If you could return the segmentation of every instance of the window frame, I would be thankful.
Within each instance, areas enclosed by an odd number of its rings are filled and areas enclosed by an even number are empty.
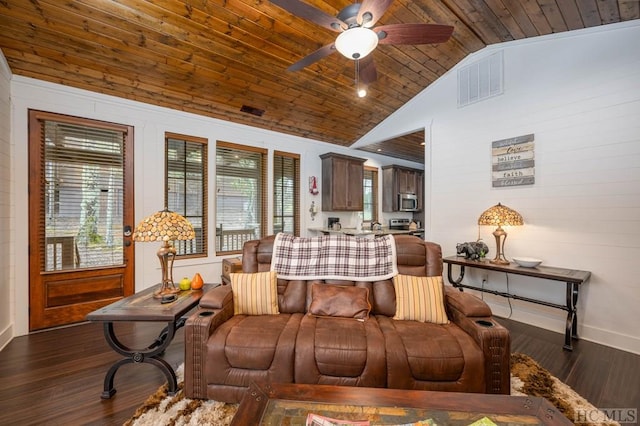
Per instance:
[[[370,220],[371,223],[378,222],[379,200],[378,192],[379,184],[379,170],[377,167],[369,166],[364,166],[363,175],[363,208],[362,213],[363,221],[368,222],[365,218],[365,206],[369,204],[364,198],[365,190],[364,190],[367,173],[372,173],[372,203],[370,203],[372,206],[372,216]]]
[[[188,143],[193,143],[202,145],[201,161],[202,165],[202,193],[201,197],[202,203],[201,209],[202,213],[201,217],[201,246],[202,250],[194,253],[181,253],[182,247],[181,242],[173,243],[177,251],[176,258],[199,258],[208,256],[208,139],[199,137],[169,132],[165,132],[165,168],[164,205],[169,207],[169,182],[170,178],[169,173],[170,162],[177,161],[169,159],[169,139],[179,140]],[[196,215],[186,215],[186,202],[187,180],[185,179],[183,188],[185,196],[183,209],[179,211],[177,209],[171,210],[184,216],[188,221],[190,217],[197,217]],[[186,156],[183,163],[186,170]]]
[[[275,150],[273,153],[273,212],[272,217],[274,230],[272,231],[275,232],[276,217],[286,218],[291,217],[293,218],[293,234],[300,237],[300,190],[301,186],[300,179],[300,154],[293,153]],[[277,185],[276,172],[276,157],[288,158],[294,160],[294,172],[295,176],[293,176],[294,186],[293,215],[276,215],[278,201],[276,194]]]
[[[216,231],[215,238],[222,238],[222,235],[218,235],[218,202],[217,197],[219,192],[218,183],[219,172],[217,163],[218,149],[222,148],[241,151],[243,152],[260,154],[261,158],[261,169],[259,172],[258,183],[259,197],[261,205],[259,216],[259,220],[260,226],[259,235],[255,235],[255,238],[262,238],[266,236],[268,224],[268,149],[218,140],[216,143],[216,160],[215,191],[216,195],[215,222]],[[217,256],[223,255],[242,254],[242,248],[235,250],[218,251],[218,244],[216,244],[214,249]]]

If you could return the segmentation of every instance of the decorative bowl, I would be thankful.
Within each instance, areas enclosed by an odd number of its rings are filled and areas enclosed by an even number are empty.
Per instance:
[[[513,260],[515,262],[520,266],[523,267],[532,268],[536,267],[542,263],[542,260],[534,258],[528,257],[514,257]]]

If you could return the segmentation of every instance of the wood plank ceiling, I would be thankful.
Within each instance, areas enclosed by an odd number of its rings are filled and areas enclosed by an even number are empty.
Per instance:
[[[345,146],[349,146],[469,54],[491,44],[640,18],[639,1],[632,0],[395,0],[376,25],[412,22],[437,23],[454,26],[453,38],[439,45],[403,46],[379,45],[373,53],[378,72],[378,80],[370,86],[368,96],[361,99],[355,95],[353,62],[335,53],[300,71],[287,72],[288,66],[321,47],[334,41],[336,33],[295,16],[266,0],[1,0],[0,5],[0,47],[13,73],[124,98]],[[423,163],[420,133],[364,149]],[[302,0],[333,16],[350,3],[346,0]]]

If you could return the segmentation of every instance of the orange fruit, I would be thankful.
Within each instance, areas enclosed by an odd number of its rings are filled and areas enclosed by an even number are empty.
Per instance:
[[[191,289],[198,290],[203,288],[204,282],[200,274],[196,273],[192,279],[191,282]]]

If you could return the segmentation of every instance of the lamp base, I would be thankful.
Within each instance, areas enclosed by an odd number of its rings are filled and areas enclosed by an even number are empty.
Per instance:
[[[507,265],[511,263],[505,258],[504,253],[504,245],[507,235],[507,234],[500,225],[493,233],[496,243],[496,256],[491,261],[490,259],[490,263],[494,264],[503,265]]]
[[[154,298],[162,298],[163,296],[180,293],[180,289],[176,287],[173,281],[172,274],[173,263],[176,255],[176,251],[169,241],[165,241],[157,253],[160,262],[162,273],[162,284],[160,289],[154,292]]]
[[[171,284],[165,283],[162,287],[154,292],[153,295],[154,298],[161,299],[163,296],[180,293],[180,289],[176,287]]]

